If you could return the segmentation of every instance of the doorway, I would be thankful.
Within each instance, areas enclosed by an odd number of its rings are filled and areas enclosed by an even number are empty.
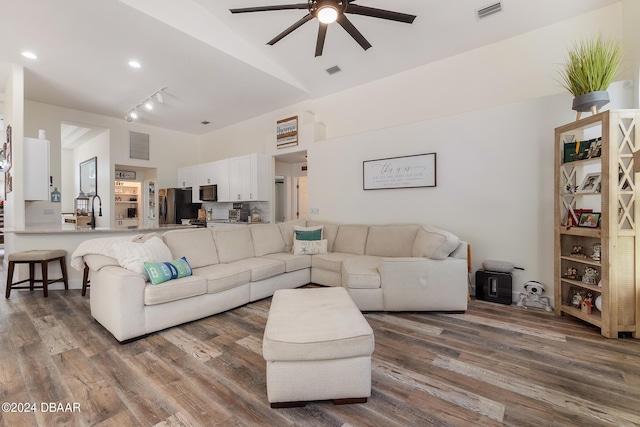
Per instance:
[[[297,219],[308,219],[308,176],[299,176],[297,179],[296,189],[297,197]]]
[[[308,214],[308,191],[307,168],[307,153],[304,149],[303,151],[287,153],[274,156],[275,163],[274,172],[275,179],[274,184],[273,217],[275,222],[281,222],[293,220],[300,218],[306,218]]]
[[[287,177],[280,175],[275,175],[275,193],[274,206],[275,204],[274,214],[275,222],[285,222],[287,217],[286,209],[287,197]]]

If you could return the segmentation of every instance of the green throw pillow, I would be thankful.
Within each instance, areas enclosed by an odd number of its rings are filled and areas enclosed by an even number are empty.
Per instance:
[[[322,229],[318,228],[320,229],[310,231],[296,230],[295,231],[295,240],[308,241],[312,241],[321,240],[322,238]]]
[[[156,285],[167,281],[192,275],[192,270],[185,257],[169,262],[161,262],[157,263],[145,262],[144,267],[153,285]]]

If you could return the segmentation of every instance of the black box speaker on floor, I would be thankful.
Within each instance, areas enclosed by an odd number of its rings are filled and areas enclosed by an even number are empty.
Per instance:
[[[478,270],[476,273],[476,299],[493,302],[510,305],[512,302],[512,277],[511,273],[494,272],[492,271]]]

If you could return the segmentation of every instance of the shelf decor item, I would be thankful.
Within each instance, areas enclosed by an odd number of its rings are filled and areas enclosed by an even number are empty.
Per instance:
[[[577,120],[579,120],[581,113],[590,111],[595,115],[601,107],[610,102],[607,89],[615,77],[622,61],[623,54],[622,43],[618,40],[611,38],[607,38],[600,34],[598,36],[584,39],[574,44],[569,51],[564,67],[560,72],[562,85],[575,97],[573,101],[572,109],[577,111]]]
[[[578,226],[581,227],[594,228],[598,228],[600,219],[600,213],[597,213],[582,213],[579,220]]]
[[[578,193],[594,193],[597,189],[601,179],[601,173],[588,173],[585,177],[581,184],[576,191]]]

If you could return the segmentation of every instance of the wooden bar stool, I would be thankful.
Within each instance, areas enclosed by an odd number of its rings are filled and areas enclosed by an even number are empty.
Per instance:
[[[91,287],[90,286],[90,281],[89,277],[90,267],[85,264],[83,272],[83,279],[82,296],[86,296],[86,290]]]
[[[8,255],[8,267],[6,287],[6,298],[10,298],[10,293],[12,289],[27,289],[32,290],[42,288],[44,297],[48,297],[48,285],[57,282],[64,282],[65,289],[68,289],[68,280],[66,268],[66,251],[57,249],[47,249],[43,250],[31,250],[12,253]],[[29,264],[29,278],[18,282],[12,283],[14,270],[16,264],[25,264]],[[59,261],[62,273],[62,277],[57,279],[48,279],[48,263],[52,261]],[[35,264],[41,264],[42,279],[35,279]],[[16,285],[29,282],[29,285],[17,286]],[[42,283],[42,286],[35,286],[35,283]]]

